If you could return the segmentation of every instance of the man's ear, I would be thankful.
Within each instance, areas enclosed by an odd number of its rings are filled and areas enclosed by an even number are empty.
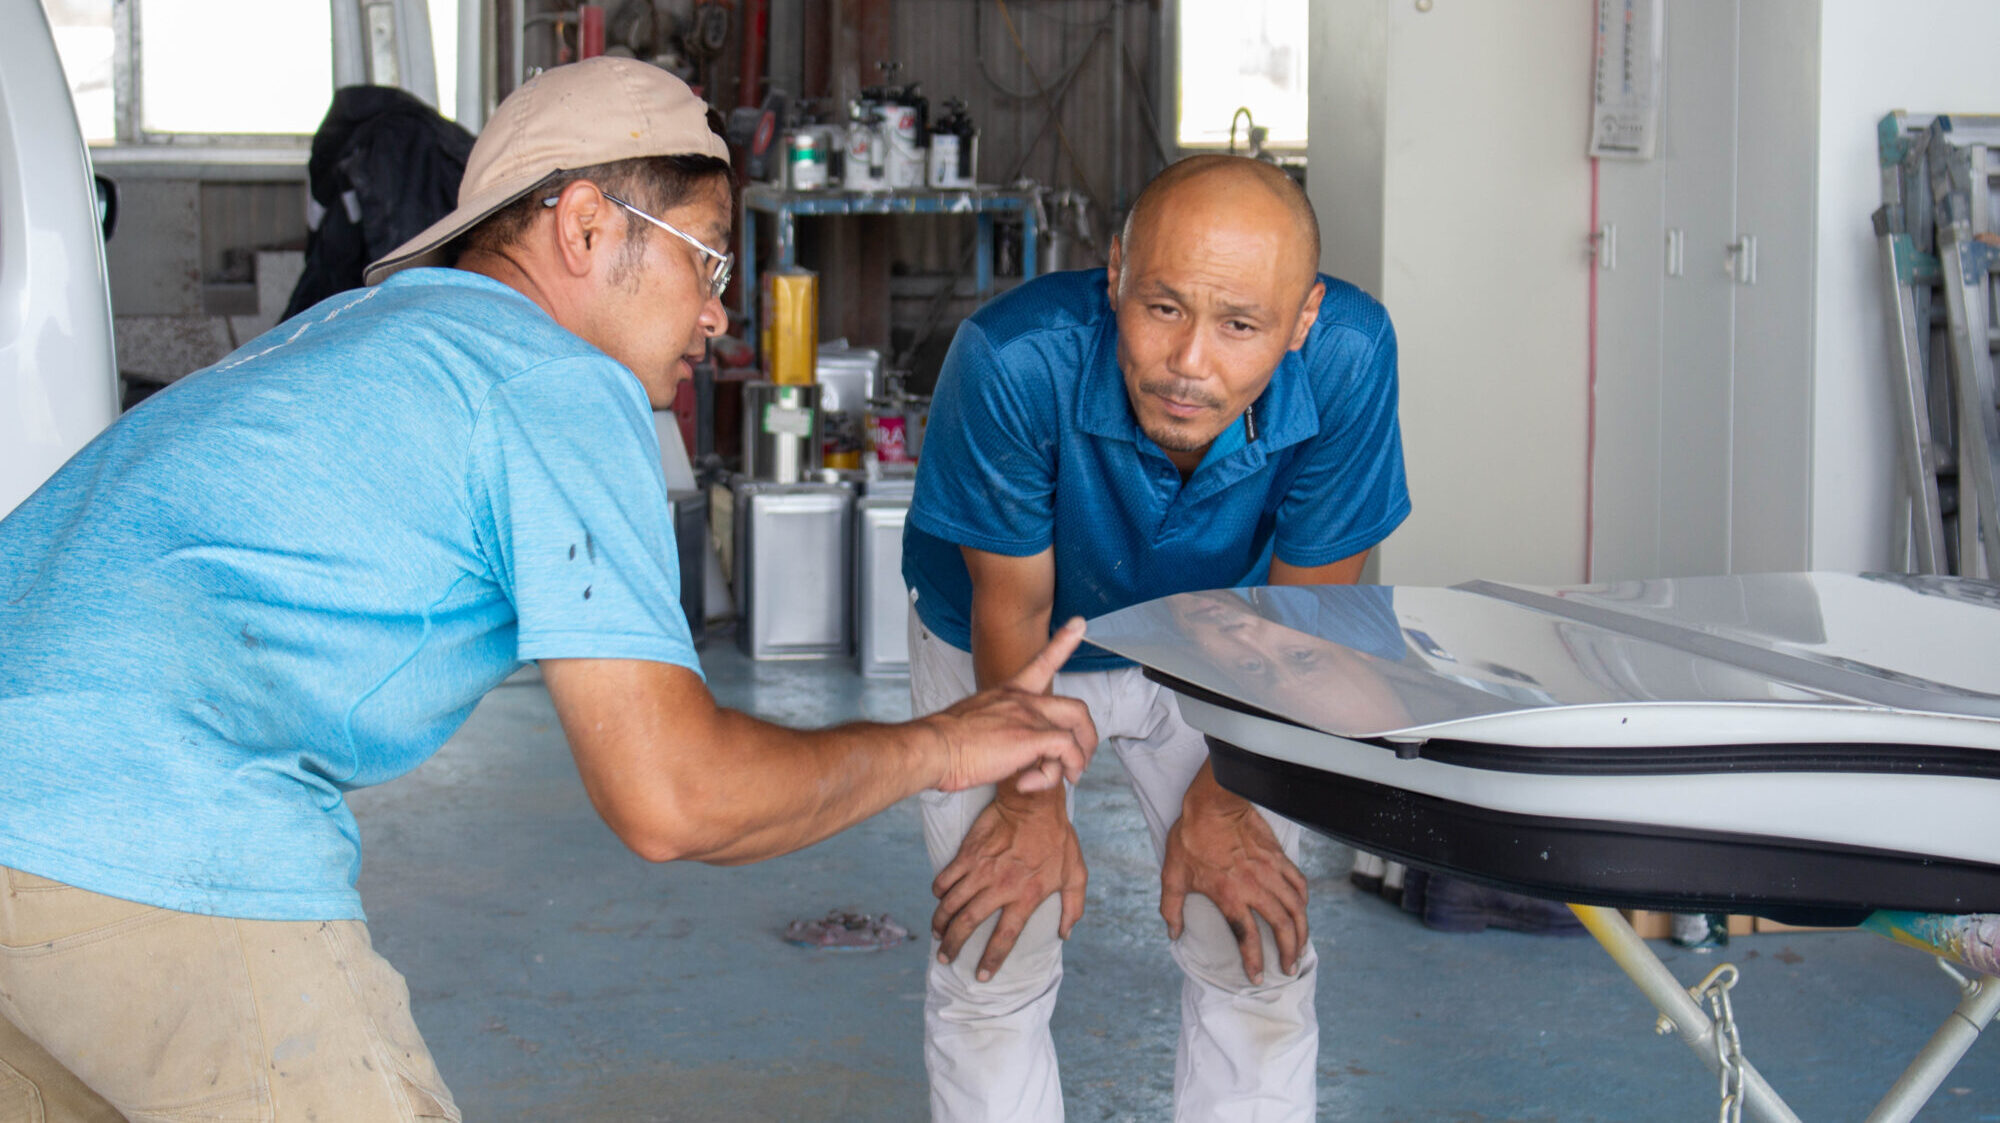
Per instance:
[[[1316,322],[1325,289],[1323,282],[1315,281],[1300,310],[1288,349],[1296,351],[1302,347],[1311,329]]]
[[[1117,302],[1122,259],[1122,248],[1120,236],[1115,233],[1111,239],[1107,265],[1107,301],[1115,306]]]
[[[602,249],[607,236],[610,205],[596,185],[586,180],[578,180],[571,183],[561,192],[554,207],[554,235],[566,272],[574,276],[588,276],[598,250]]]

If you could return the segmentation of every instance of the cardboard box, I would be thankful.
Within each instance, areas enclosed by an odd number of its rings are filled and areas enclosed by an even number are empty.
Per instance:
[[[1755,919],[1755,931],[1759,933],[1788,932],[1815,932],[1838,931],[1853,931],[1853,928],[1830,927],[1796,926],[1784,924],[1764,918],[1759,917]]]
[[[1621,913],[1642,939],[1665,939],[1671,937],[1670,913],[1663,911],[1622,909]],[[1726,928],[1729,935],[1734,936],[1752,934],[1755,930],[1756,919],[1746,915],[1732,914],[1728,916]]]

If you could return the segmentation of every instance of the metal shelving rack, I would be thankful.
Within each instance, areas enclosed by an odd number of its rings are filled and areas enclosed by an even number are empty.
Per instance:
[[[1034,191],[983,187],[967,189],[877,191],[789,191],[760,183],[744,189],[738,259],[741,272],[739,312],[746,322],[746,339],[757,340],[758,292],[755,249],[759,215],[770,217],[776,224],[774,268],[796,265],[796,219],[803,217],[854,215],[973,215],[978,222],[974,281],[981,301],[994,294],[994,215],[1002,213],[1020,214],[1022,226],[1021,268],[1023,281],[1036,276],[1040,219]]]

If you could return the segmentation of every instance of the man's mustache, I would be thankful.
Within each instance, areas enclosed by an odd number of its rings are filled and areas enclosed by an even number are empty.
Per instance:
[[[1224,404],[1222,399],[1201,388],[1200,384],[1191,380],[1169,377],[1141,380],[1140,389],[1144,392],[1182,402],[1210,408],[1218,408]]]

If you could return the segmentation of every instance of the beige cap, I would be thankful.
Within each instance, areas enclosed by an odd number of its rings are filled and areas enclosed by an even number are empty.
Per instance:
[[[364,278],[372,286],[402,268],[445,264],[445,245],[555,173],[630,158],[675,155],[706,155],[728,161],[727,144],[708,127],[708,107],[684,82],[662,69],[634,59],[599,57],[546,70],[511,93],[496,109],[469,154],[455,210],[369,267]]]

